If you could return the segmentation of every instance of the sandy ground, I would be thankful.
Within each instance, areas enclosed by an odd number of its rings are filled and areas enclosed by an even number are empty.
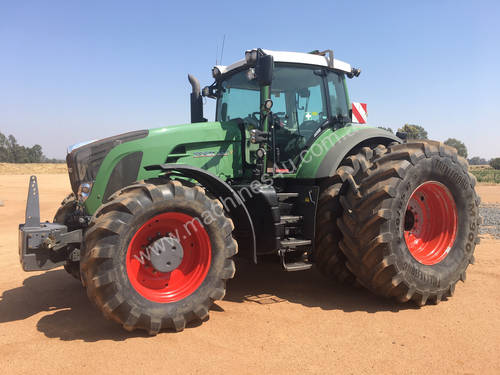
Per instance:
[[[0,175],[9,175],[34,174],[67,174],[67,167],[65,163],[61,163],[57,164],[53,163],[0,163]]]
[[[480,184],[477,189],[477,191],[479,194],[481,198],[481,202],[484,203],[496,204],[500,204],[500,185],[484,184]]]
[[[0,198],[5,204],[0,210],[0,372],[5,374],[16,373],[109,373],[234,373],[246,374],[269,373],[423,373],[500,374],[500,270],[499,241],[484,238],[476,250],[476,264],[469,268],[467,283],[458,285],[454,297],[435,306],[428,306],[418,309],[411,304],[400,305],[374,296],[364,290],[344,287],[327,282],[313,270],[305,272],[285,273],[276,265],[239,266],[236,278],[229,283],[226,298],[214,305],[208,321],[189,327],[179,334],[166,332],[153,337],[138,333],[128,333],[112,322],[105,320],[89,302],[82,287],[61,269],[40,273],[23,273],[19,265],[17,251],[17,224],[23,221],[29,175],[0,175]],[[39,175],[42,217],[50,220],[60,202],[69,191],[68,176],[63,174]],[[481,186],[477,189],[485,202],[499,202],[500,187]]]

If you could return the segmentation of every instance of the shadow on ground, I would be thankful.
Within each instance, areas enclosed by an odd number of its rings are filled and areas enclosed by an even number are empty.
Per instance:
[[[58,338],[62,340],[83,340],[89,342],[104,340],[122,341],[132,337],[147,337],[147,334],[137,331],[130,333],[114,322],[105,319],[97,309],[91,304],[79,282],[73,279],[63,270],[56,270],[29,277],[24,280],[22,287],[4,291],[0,300],[0,324],[26,319],[41,312],[54,312],[41,318],[37,324],[37,329],[50,338]],[[362,311],[373,313],[380,311],[395,311],[416,308],[413,304],[400,304],[374,296],[363,289],[339,285],[326,280],[314,270],[288,273],[281,270],[280,265],[272,263],[255,266],[246,264],[239,264],[236,278],[229,283],[225,301],[241,303],[243,302],[265,304],[286,301],[310,307],[319,307],[326,310],[341,310],[345,312]],[[220,305],[214,304],[212,311],[224,311]],[[202,322],[195,322],[187,328],[199,326]]]
[[[78,281],[74,279],[63,270],[56,270],[29,277],[23,281],[23,286],[9,290],[3,291],[0,301],[0,324],[12,321],[22,320],[42,312],[55,311],[51,314],[42,316],[37,324],[37,329],[50,338],[58,338],[62,340],[82,340],[91,342],[102,340],[111,340],[120,341],[132,337],[146,336],[141,332],[130,333],[124,330],[116,323],[106,320],[87,298],[85,290]]]
[[[361,287],[342,285],[326,279],[314,268],[308,271],[292,272],[284,272],[279,263],[268,263],[255,266],[250,264],[240,263],[237,267],[236,278],[230,281],[225,300],[235,302],[243,302],[247,301],[266,304],[285,300],[292,303],[296,303],[309,307],[319,307],[325,310],[340,310],[346,312],[353,312],[362,311],[370,313],[375,313],[381,311],[390,311],[397,312],[401,310],[415,309],[419,308],[411,302],[403,304],[396,301],[379,297]]]

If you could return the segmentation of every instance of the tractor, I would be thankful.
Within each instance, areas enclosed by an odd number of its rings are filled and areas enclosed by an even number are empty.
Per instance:
[[[236,275],[235,258],[255,264],[271,259],[280,262],[284,271],[300,271],[316,267],[329,279],[365,287],[378,295],[404,302],[411,301],[420,306],[451,297],[458,281],[465,281],[467,266],[473,262],[480,220],[474,177],[468,172],[468,164],[454,149],[436,141],[406,139],[405,133],[393,133],[353,121],[361,108],[350,101],[346,80],[359,76],[361,70],[335,58],[332,50],[303,53],[254,49],[246,51],[243,59],[228,66],[217,65],[212,69],[213,83],[201,89],[198,79],[190,75],[191,123],[136,131],[68,147],[67,164],[72,193],[63,201],[52,222],[40,222],[38,185],[35,175],[30,178],[25,223],[19,226],[19,257],[24,271],[41,271],[63,266],[67,272],[82,282],[89,298],[105,316],[129,330],[142,329],[153,335],[165,329],[182,331],[190,321],[206,321],[211,305],[225,296],[226,282]],[[203,100],[216,100],[215,121],[210,123],[203,115]]]

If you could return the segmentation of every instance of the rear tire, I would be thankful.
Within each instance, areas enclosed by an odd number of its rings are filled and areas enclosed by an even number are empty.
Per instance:
[[[177,331],[182,331],[187,323],[194,320],[204,320],[208,315],[208,311],[213,302],[224,297],[226,281],[234,276],[235,266],[232,258],[237,252],[237,244],[232,235],[233,225],[231,220],[224,215],[222,204],[216,199],[209,198],[202,187],[188,187],[177,181],[162,180],[158,185],[148,181],[127,187],[114,194],[96,213],[85,236],[85,250],[82,256],[82,271],[88,295],[106,317],[118,322],[127,330],[142,329],[156,335],[161,329],[172,328]],[[193,233],[181,229],[178,237],[184,257],[178,268],[170,272],[160,272],[146,256],[143,260],[141,251],[147,247],[138,247],[141,241],[154,242],[158,239],[171,237],[174,229],[185,217],[190,217]]]
[[[368,165],[353,175],[351,187],[339,198],[345,212],[337,222],[344,236],[340,247],[348,259],[348,266],[362,284],[379,295],[395,298],[403,302],[410,300],[421,306],[429,302],[438,303],[442,298],[451,296],[459,279],[465,282],[466,268],[474,261],[473,252],[478,239],[478,227],[481,222],[478,211],[479,199],[474,190],[475,179],[468,171],[467,161],[457,155],[455,149],[434,141],[416,141],[411,143],[377,147],[372,155],[367,149],[364,156],[358,155],[357,159],[363,162],[369,161]]]
[[[339,244],[342,234],[337,225],[337,219],[342,216],[342,208],[339,202],[339,196],[343,183],[338,175],[325,182],[322,187],[319,198],[317,217],[316,244],[314,257],[316,265],[320,271],[326,278],[346,284],[351,284],[355,282],[355,277],[346,266],[346,258],[340,249]]]

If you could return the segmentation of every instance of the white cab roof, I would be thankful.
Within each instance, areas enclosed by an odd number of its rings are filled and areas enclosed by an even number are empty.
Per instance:
[[[273,56],[274,62],[283,63],[294,63],[328,67],[328,57],[314,54],[306,53],[282,51],[263,50],[264,53]],[[232,70],[245,65],[246,61],[244,59],[227,66],[220,65],[216,66],[222,74],[224,74]],[[333,68],[347,73],[351,73],[351,65],[340,60],[334,59]]]

